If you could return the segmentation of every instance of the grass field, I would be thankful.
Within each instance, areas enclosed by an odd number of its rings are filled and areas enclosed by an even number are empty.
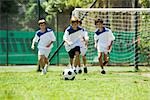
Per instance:
[[[104,75],[99,74],[99,67],[89,67],[89,73],[87,74],[83,74],[77,75],[75,80],[73,81],[66,81],[62,80],[61,74],[65,67],[49,67],[49,71],[46,75],[42,76],[38,73],[34,70],[36,70],[35,66],[22,66],[2,67],[1,65],[0,70],[0,100],[150,100],[150,67],[140,67],[140,71],[138,72],[133,72],[133,67],[107,67],[107,73],[108,74]]]

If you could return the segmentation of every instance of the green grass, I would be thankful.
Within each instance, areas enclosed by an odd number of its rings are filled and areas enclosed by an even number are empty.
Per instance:
[[[42,76],[41,77],[40,73],[35,72],[36,68],[34,67],[23,66],[23,67],[19,66],[17,67],[0,67],[0,100],[150,100],[150,67],[140,67],[141,71],[139,72],[133,72],[132,67],[107,67],[107,73],[108,74],[104,75],[99,74],[99,67],[89,67],[89,72],[90,73],[86,74],[77,75],[75,80],[73,81],[63,81],[61,75],[64,68],[65,67],[49,67],[49,71],[46,75]]]

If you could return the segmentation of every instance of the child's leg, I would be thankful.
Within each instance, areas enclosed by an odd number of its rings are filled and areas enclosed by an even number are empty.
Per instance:
[[[98,57],[100,65],[102,70],[101,73],[104,74],[105,74],[105,71],[103,65],[102,56],[102,52],[100,52]]]
[[[73,65],[73,58],[70,58],[70,64],[72,68]]]
[[[45,64],[44,68],[47,73],[48,69],[49,61],[47,57],[45,57]]]
[[[80,54],[77,50],[75,53],[75,60],[74,64],[75,66],[79,66],[80,68]]]
[[[104,61],[103,66],[107,64],[109,59],[108,54],[106,53],[104,53]]]
[[[41,69],[42,68],[43,69],[45,65],[45,59],[44,55],[40,55],[39,64]]]
[[[99,52],[98,58],[99,62],[101,68],[104,69],[103,66],[102,56],[102,52]]]
[[[79,51],[76,51],[75,54],[75,60],[74,64],[76,67],[76,69],[77,73],[81,74],[82,72],[81,68],[80,65],[81,67],[80,60],[80,55]],[[77,68],[77,66],[78,66],[78,67]]]
[[[38,60],[37,67],[37,72],[41,72],[39,61]]]
[[[68,53],[69,55],[71,68],[73,68],[73,62],[75,53],[73,49],[71,49]]]
[[[82,59],[84,67],[86,66],[86,56],[84,56],[86,55],[82,56]]]

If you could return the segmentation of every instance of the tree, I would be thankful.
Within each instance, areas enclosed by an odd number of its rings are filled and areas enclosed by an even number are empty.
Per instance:
[[[14,14],[18,13],[18,7],[16,2],[11,0],[2,0],[1,2],[1,6],[0,13],[5,13]]]
[[[150,6],[150,0],[139,0],[139,2],[143,8],[149,8]]]
[[[48,13],[48,16],[46,17],[50,18],[56,14],[57,13],[65,13],[66,12],[71,13],[74,8],[77,7],[89,7],[87,6],[93,2],[93,0],[81,0],[83,1],[79,0],[48,0],[48,2],[46,1],[42,3],[42,7],[46,10],[44,11]]]
[[[142,16],[142,22],[144,23],[142,27],[141,25],[142,32],[140,34],[140,46],[139,44],[140,48],[141,54],[145,56],[145,60],[149,63],[147,64],[150,65],[150,40],[149,35],[150,37],[149,33],[150,35],[149,31],[150,32],[148,28],[148,25],[150,21],[150,17],[149,13],[144,13]],[[150,6],[150,1],[148,0],[140,0],[139,3],[140,3],[142,7],[147,8],[149,8]],[[148,32],[145,31],[146,29],[147,31]]]

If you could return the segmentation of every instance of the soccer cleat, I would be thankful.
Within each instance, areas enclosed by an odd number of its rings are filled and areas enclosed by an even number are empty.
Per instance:
[[[86,73],[89,71],[87,71],[87,67],[84,67],[83,69],[85,74]]]
[[[102,69],[101,74],[105,74],[107,73],[103,70]]]

